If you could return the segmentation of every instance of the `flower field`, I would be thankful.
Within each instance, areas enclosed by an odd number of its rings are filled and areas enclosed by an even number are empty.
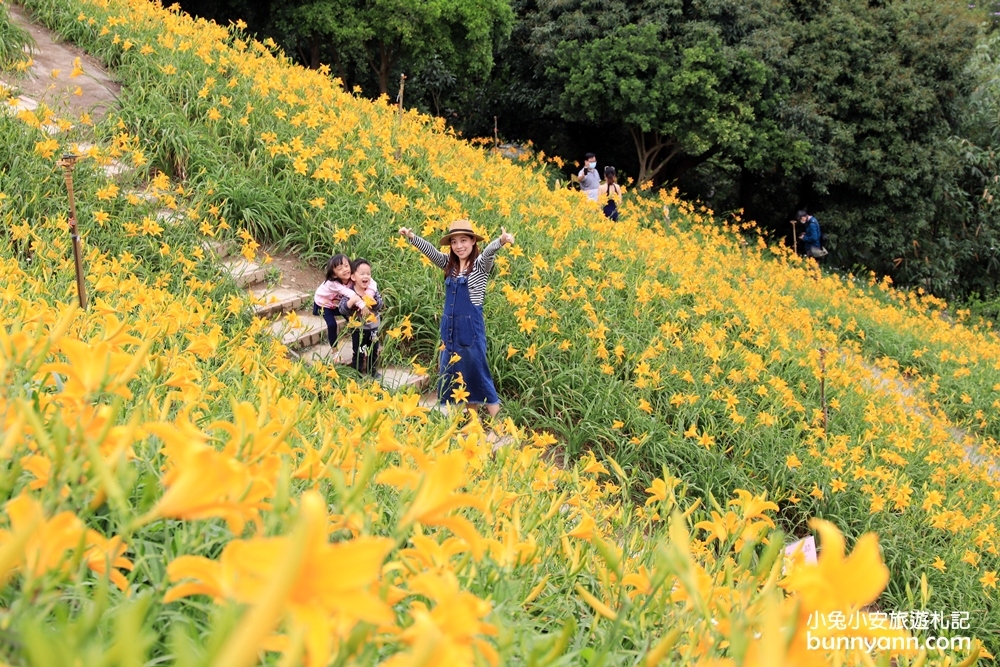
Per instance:
[[[438,121],[345,92],[324,73],[296,68],[241,33],[138,1],[27,0],[38,19],[107,63],[125,85],[118,110],[99,124],[44,108],[0,119],[1,372],[0,425],[0,659],[15,664],[373,664],[406,665],[513,664],[872,664],[867,655],[809,650],[806,633],[812,613],[967,612],[984,652],[999,651],[997,519],[1000,483],[988,470],[1000,436],[1000,340],[987,327],[943,318],[944,303],[868,278],[826,274],[758,235],[751,223],[721,217],[664,193],[631,197],[613,228],[575,192],[551,189],[544,156],[516,164],[455,136]],[[436,343],[441,277],[393,233],[404,225],[432,237],[458,217],[469,217],[489,236],[506,226],[518,240],[498,261],[485,306],[494,371],[515,445],[492,455],[479,422],[444,418],[419,406],[417,395],[396,394],[292,361],[202,243],[228,239],[252,257],[262,241],[276,242],[318,262],[336,250],[367,257],[390,299],[388,356],[429,365]],[[91,305],[77,310],[59,155],[92,136],[75,173]],[[819,565],[783,564],[779,547],[813,530],[821,537]],[[970,651],[901,652],[897,664],[972,664]],[[123,183],[101,170],[114,159],[136,169]],[[159,222],[156,209],[178,210],[178,225]],[[885,639],[905,632],[871,630]]]

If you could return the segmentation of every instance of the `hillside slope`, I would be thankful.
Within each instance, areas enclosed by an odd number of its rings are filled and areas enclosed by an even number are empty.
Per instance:
[[[997,481],[969,457],[995,457],[1000,399],[1000,343],[991,331],[944,321],[938,301],[873,281],[833,276],[754,235],[751,223],[720,219],[666,194],[633,196],[622,208],[622,223],[611,225],[577,193],[550,189],[540,166],[517,165],[451,135],[440,122],[344,93],[327,75],[295,68],[240,34],[142,3],[74,3],[52,0],[26,3],[40,18],[112,66],[125,85],[120,110],[97,133],[136,164],[177,178],[198,201],[185,243],[196,249],[198,236],[239,228],[250,238],[277,240],[317,259],[338,250],[369,257],[394,306],[385,328],[396,336],[388,354],[433,358],[441,277],[401,243],[394,229],[407,225],[432,238],[456,218],[468,217],[490,235],[505,226],[517,235],[517,245],[499,260],[486,306],[491,359],[508,415],[537,431],[536,445],[558,443],[571,462],[590,449],[623,474],[603,492],[641,501],[657,479],[673,479],[705,505],[691,519],[713,520],[714,498],[729,498],[740,488],[777,502],[776,522],[789,533],[802,535],[809,517],[828,517],[853,539],[870,529],[878,532],[891,579],[880,603],[883,609],[912,609],[924,574],[941,609],[975,612],[972,634],[988,641],[1000,635],[1000,619],[992,602],[997,569]],[[180,290],[176,267],[157,232],[134,223],[127,201],[103,187],[98,172],[80,194],[81,220],[110,216],[109,227],[90,231],[87,241],[112,258],[126,248],[142,256],[150,279]],[[11,221],[53,214],[49,204],[29,197],[12,201]],[[267,352],[272,367],[321,383],[310,371],[294,370],[277,345]],[[206,319],[241,335],[260,333],[217,309]],[[917,389],[909,396],[881,380],[900,373]],[[969,434],[970,442],[955,442],[956,425]],[[713,532],[698,533],[708,550]]]

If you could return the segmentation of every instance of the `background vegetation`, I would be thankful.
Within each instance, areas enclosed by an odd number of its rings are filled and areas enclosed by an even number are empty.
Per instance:
[[[492,136],[495,120],[503,139],[532,142],[544,151],[568,158],[567,173],[585,151],[597,151],[601,164],[613,164],[630,177],[680,189],[683,196],[703,201],[716,210],[736,210],[790,241],[790,214],[803,206],[819,216],[829,240],[830,263],[845,268],[861,266],[946,297],[995,297],[1000,264],[992,206],[995,166],[986,159],[997,146],[979,115],[996,83],[983,66],[984,53],[996,53],[991,6],[928,0],[828,0],[812,3],[777,0],[686,2],[517,0],[475,5],[423,3],[451,32],[430,37],[418,16],[405,29],[373,18],[383,3],[347,2],[245,3],[239,0],[185,0],[184,9],[223,22],[243,18],[255,35],[274,37],[290,55],[315,68],[325,63],[350,88],[358,85],[365,94],[395,93],[400,71],[409,74],[407,104],[434,113],[468,136]]]
[[[541,163],[515,165],[492,151],[458,140],[442,121],[347,93],[323,73],[293,67],[269,46],[250,41],[237,26],[229,31],[148,6],[33,0],[27,4],[40,19],[110,65],[126,82],[121,111],[97,128],[98,138],[153,179],[170,175],[197,196],[187,233],[222,235],[227,224],[253,239],[277,241],[317,259],[338,250],[373,258],[377,278],[397,294],[397,308],[384,326],[399,338],[394,351],[429,365],[435,350],[441,278],[393,233],[406,225],[431,238],[456,217],[471,217],[488,235],[505,226],[517,234],[518,245],[501,255],[486,309],[491,338],[490,359],[512,420],[538,430],[538,444],[560,444],[554,455],[567,463],[599,455],[628,473],[608,491],[638,501],[665,469],[706,505],[693,519],[712,522],[713,501],[743,489],[776,502],[775,521],[790,534],[803,535],[810,517],[829,517],[854,540],[867,530],[878,531],[890,576],[881,602],[886,607],[913,609],[922,574],[944,610],[973,612],[972,633],[989,641],[1000,634],[993,598],[996,572],[996,480],[979,461],[997,454],[1000,348],[991,330],[942,320],[943,302],[918,291],[900,292],[877,278],[827,275],[756,233],[754,225],[683,202],[669,191],[635,197],[623,205],[622,221],[613,228],[575,192],[551,190]],[[114,257],[135,242],[158,270],[148,279],[183,291],[211,289],[175,267],[195,260],[131,210],[104,207],[135,205],[105,184],[81,185],[81,211],[116,215],[118,225],[87,239]],[[57,179],[43,177],[65,139],[39,135],[5,158],[10,225],[19,244],[33,237],[28,221],[49,215]],[[263,325],[239,323],[232,350],[209,357],[235,375],[243,363],[288,371],[308,393],[339,390],[324,379],[293,369],[276,346],[253,347]],[[198,383],[184,366],[170,380],[196,397],[231,380],[198,367]],[[20,180],[16,166],[29,151],[39,177]],[[218,409],[208,402],[195,423],[208,429]],[[37,241],[58,259],[65,246],[47,236]],[[211,299],[217,318],[241,306]],[[180,414],[161,397],[157,405],[173,420]],[[12,489],[29,485],[32,478],[17,471]],[[307,462],[311,446],[302,445],[293,462]],[[162,364],[195,364],[165,355]],[[46,270],[32,261],[32,281]]]

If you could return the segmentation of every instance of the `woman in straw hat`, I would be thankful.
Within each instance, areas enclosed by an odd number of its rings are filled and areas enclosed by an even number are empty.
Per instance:
[[[490,415],[495,417],[500,406],[494,383],[486,361],[486,334],[482,309],[488,275],[493,266],[496,253],[502,246],[514,243],[514,237],[503,228],[501,235],[480,252],[478,244],[484,238],[476,233],[470,221],[458,220],[451,224],[447,234],[441,238],[439,246],[450,246],[450,253],[446,255],[408,228],[400,228],[399,233],[444,271],[446,294],[440,329],[443,346],[440,356],[438,393],[442,403],[450,403],[465,399],[472,406],[484,404]]]

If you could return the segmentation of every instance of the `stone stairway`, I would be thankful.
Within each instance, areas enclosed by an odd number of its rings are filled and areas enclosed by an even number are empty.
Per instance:
[[[281,274],[262,264],[231,253],[236,244],[206,240],[202,247],[213,255],[236,284],[250,293],[255,317],[274,319],[269,331],[289,349],[291,354],[303,362],[313,364],[350,364],[352,359],[351,336],[344,334],[345,320],[338,317],[338,328],[341,332],[336,350],[329,345],[326,323],[323,318],[312,314],[312,294],[284,284],[272,285],[267,281]],[[410,368],[383,367],[378,378],[379,386],[392,391],[424,391],[430,382],[427,374],[415,374]],[[135,167],[114,159],[103,158],[98,165],[110,181],[125,181],[133,172]],[[21,94],[0,102],[0,113],[16,115],[23,111],[32,111],[38,107],[38,102]],[[184,210],[162,207],[154,213],[156,221],[164,225],[174,225],[184,223]],[[159,200],[153,193],[130,187],[122,190],[122,196],[133,196],[150,202]],[[80,142],[72,145],[72,150],[79,155],[96,155],[96,145]],[[45,124],[44,129],[52,135],[64,129],[54,124]],[[421,404],[430,407],[428,396],[422,396]]]
[[[25,112],[35,112],[41,102],[75,117],[82,112],[88,112],[96,121],[117,106],[117,97],[121,88],[96,59],[79,51],[49,31],[31,22],[20,8],[14,5],[9,7],[13,21],[29,31],[38,47],[30,52],[35,61],[24,77],[14,80],[0,75],[0,113],[16,116]],[[232,254],[235,245],[206,240],[204,247],[220,261],[229,275],[252,295],[254,315],[274,319],[270,330],[288,346],[291,354],[305,363],[349,364],[351,360],[351,338],[342,334],[336,350],[328,344],[326,326],[322,318],[311,315],[312,294],[284,284],[268,285],[268,277],[274,278],[277,272],[263,265]],[[125,182],[134,171],[133,166],[106,156],[99,156],[100,149],[92,143],[79,142],[69,148],[79,155],[95,157],[99,168],[109,180],[121,182],[122,190],[120,196],[139,199],[152,203],[160,201],[158,194]],[[419,404],[429,409],[447,412],[437,402],[437,397],[427,375],[414,373],[410,367],[383,367],[378,383],[387,390],[423,392]],[[186,217],[182,206],[178,208],[160,207],[154,215],[157,222],[165,226],[183,223]],[[53,135],[72,128],[72,122],[50,115],[41,126],[46,133]],[[84,76],[55,78],[57,70],[68,73],[82,63]],[[339,326],[343,333],[343,319]]]
[[[225,270],[239,286],[247,290],[252,297],[254,316],[273,319],[269,329],[301,362],[313,364],[350,364],[352,359],[351,337],[345,333],[346,320],[338,316],[338,328],[341,332],[336,350],[329,345],[326,324],[323,317],[312,314],[313,294],[286,284],[271,285],[267,279],[277,273],[263,265],[231,254],[233,246],[224,242],[212,242],[205,245],[219,260]],[[429,377],[425,374],[418,374],[406,367],[381,367],[378,382],[383,388],[393,391],[423,391],[429,386]],[[422,404],[426,404],[427,396],[422,396]]]

